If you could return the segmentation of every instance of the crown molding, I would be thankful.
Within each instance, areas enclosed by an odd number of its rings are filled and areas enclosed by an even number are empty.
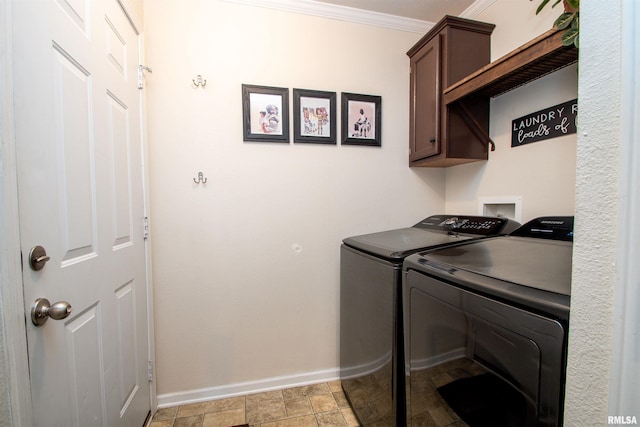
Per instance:
[[[434,26],[434,23],[426,21],[402,17],[338,5],[329,4],[311,0],[222,0],[226,2],[280,10],[331,19],[333,19],[403,31],[424,34]]]
[[[477,0],[473,3],[458,16],[471,19],[475,18],[485,10],[495,3],[498,0]]]

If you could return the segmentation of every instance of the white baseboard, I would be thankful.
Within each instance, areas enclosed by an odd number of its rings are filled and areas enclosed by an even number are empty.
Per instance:
[[[158,408],[163,408],[237,396],[308,385],[337,380],[340,378],[340,373],[339,368],[325,370],[308,373],[283,376],[213,387],[162,394],[158,394],[157,398],[158,404]]]
[[[368,375],[379,370],[383,367],[388,364],[392,361],[392,353],[393,352],[389,351],[376,360],[370,361],[364,364],[342,368],[340,372],[341,379],[348,379],[360,377]]]

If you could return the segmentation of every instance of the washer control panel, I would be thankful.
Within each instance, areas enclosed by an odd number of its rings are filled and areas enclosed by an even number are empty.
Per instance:
[[[414,227],[432,230],[438,230],[454,234],[461,233],[487,236],[490,235],[507,234],[515,230],[520,224],[510,219],[502,217],[469,216],[461,215],[433,215],[419,222]]]
[[[573,241],[574,233],[574,216],[548,216],[534,219],[528,222],[510,235],[514,236],[536,238],[566,241]]]

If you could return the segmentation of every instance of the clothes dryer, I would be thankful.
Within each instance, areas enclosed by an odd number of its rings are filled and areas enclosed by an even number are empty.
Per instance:
[[[361,425],[403,425],[405,421],[404,383],[401,307],[401,281],[402,263],[407,256],[423,249],[456,245],[469,240],[509,233],[519,226],[517,222],[504,218],[475,216],[433,215],[410,227],[346,238],[341,246],[340,343],[340,372],[343,389]]]

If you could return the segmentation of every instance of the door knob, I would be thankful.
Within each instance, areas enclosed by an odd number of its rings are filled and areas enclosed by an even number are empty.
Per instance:
[[[68,317],[72,310],[71,305],[65,301],[60,301],[51,305],[48,299],[44,298],[38,298],[34,303],[31,310],[31,319],[33,324],[38,327],[43,325],[50,318],[56,320],[60,320]]]

